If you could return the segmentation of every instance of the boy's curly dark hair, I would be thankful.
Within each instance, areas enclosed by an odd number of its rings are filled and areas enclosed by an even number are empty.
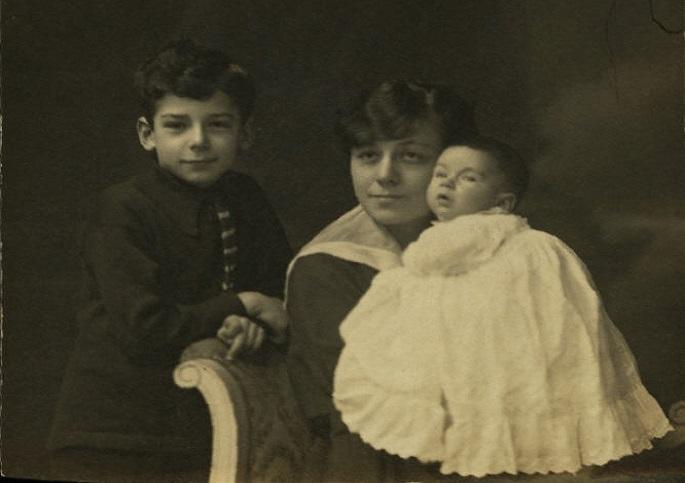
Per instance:
[[[167,94],[198,99],[204,99],[213,95],[217,90],[223,92],[231,98],[238,108],[244,121],[250,117],[253,111],[256,93],[253,81],[250,75],[238,65],[231,62],[228,56],[221,51],[205,47],[190,39],[181,39],[170,44],[154,57],[143,63],[138,69],[135,75],[135,82],[143,114],[149,122],[153,122],[156,102]]]

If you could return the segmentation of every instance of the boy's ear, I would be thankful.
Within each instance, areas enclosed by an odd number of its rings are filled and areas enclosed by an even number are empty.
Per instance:
[[[517,196],[513,193],[501,193],[497,195],[497,202],[496,206],[503,208],[509,212],[513,212],[517,202]]]
[[[144,116],[138,118],[136,125],[140,144],[145,150],[150,151],[155,150],[155,145],[154,132],[153,127]]]
[[[240,149],[244,151],[250,148],[254,141],[255,135],[253,125],[253,117],[249,117],[243,124],[241,130],[240,145]]]

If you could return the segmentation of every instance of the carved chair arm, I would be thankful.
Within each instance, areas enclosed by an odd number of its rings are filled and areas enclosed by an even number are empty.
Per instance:
[[[210,483],[242,482],[249,481],[269,482],[298,481],[304,466],[305,454],[309,447],[309,434],[293,395],[282,354],[268,352],[259,357],[249,357],[232,361],[219,361],[203,358],[186,361],[177,366],[174,372],[174,378],[177,385],[185,388],[198,388],[208,405],[213,429]]]
[[[226,483],[246,480],[246,476],[247,416],[244,399],[238,383],[224,364],[210,359],[194,359],[180,364],[174,369],[174,381],[180,387],[189,389],[194,388],[200,391],[209,408],[211,423],[213,428],[211,466],[209,483]]]

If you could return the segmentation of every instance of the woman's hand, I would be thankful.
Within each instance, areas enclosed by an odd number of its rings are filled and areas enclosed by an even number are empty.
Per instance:
[[[264,341],[265,335],[265,330],[245,316],[230,315],[224,319],[223,325],[217,332],[217,336],[228,348],[224,358],[231,361],[241,353],[246,352],[253,352],[259,349]]]
[[[288,318],[281,299],[267,296],[257,292],[240,292],[238,296],[247,310],[248,316],[253,319],[257,319],[267,325],[271,330],[270,339],[277,344],[285,341],[288,324]]]

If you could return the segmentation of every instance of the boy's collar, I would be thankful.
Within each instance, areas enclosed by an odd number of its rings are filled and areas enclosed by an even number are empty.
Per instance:
[[[143,190],[152,196],[155,203],[176,225],[186,233],[193,236],[198,235],[198,225],[200,208],[205,204],[210,203],[218,196],[224,196],[230,204],[231,199],[230,190],[226,189],[231,172],[227,172],[209,188],[199,188],[184,182],[163,169],[155,167],[155,177],[157,181]]]

